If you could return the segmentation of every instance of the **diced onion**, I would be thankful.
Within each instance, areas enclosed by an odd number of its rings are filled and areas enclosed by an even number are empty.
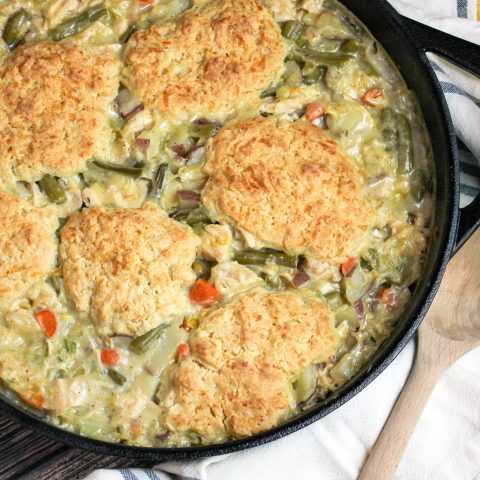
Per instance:
[[[137,138],[135,141],[136,146],[140,149],[143,150],[147,150],[150,145],[150,139],[142,138]]]
[[[185,201],[194,202],[200,202],[201,196],[200,198],[200,193],[188,190],[181,190],[177,191],[177,196],[178,194],[179,198]]]

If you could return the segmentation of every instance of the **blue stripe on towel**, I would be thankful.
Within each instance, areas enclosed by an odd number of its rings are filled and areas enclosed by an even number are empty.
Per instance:
[[[145,468],[141,471],[151,480],[160,480],[160,477],[151,469]]]
[[[159,480],[160,478],[160,477],[156,475],[156,474],[153,470],[149,469],[142,469],[143,473],[151,480]]]
[[[480,166],[468,163],[461,161],[460,164],[460,168],[461,172],[471,176],[480,178]]]
[[[476,105],[480,107],[480,101],[473,97],[469,95],[458,87],[458,86],[450,82],[446,81],[440,81],[441,86],[443,91],[446,93],[458,94],[467,98],[474,102]],[[436,63],[434,61],[430,60],[431,65],[434,71],[437,73],[445,74],[444,70]]]
[[[452,83],[444,81],[440,81],[440,84],[444,93],[454,94],[465,97],[466,98],[473,102],[475,105],[480,107],[480,101],[471,96],[465,92],[456,85]]]
[[[443,69],[436,63],[430,60],[432,67],[435,72],[444,73]]]
[[[120,469],[119,471],[125,480],[138,480],[138,477],[132,473],[132,471],[128,469]]]
[[[468,14],[468,0],[457,0],[457,13],[458,17],[465,18],[467,18]]]
[[[457,86],[456,85],[449,82],[441,81],[440,83],[443,91],[446,93],[456,94],[462,96],[469,98],[470,98],[466,93]]]
[[[460,189],[462,194],[467,196],[470,197],[474,198],[480,193],[480,189],[463,184],[461,184]]]

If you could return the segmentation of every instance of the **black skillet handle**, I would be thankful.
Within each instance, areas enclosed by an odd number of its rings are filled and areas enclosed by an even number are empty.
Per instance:
[[[475,44],[438,30],[403,16],[403,19],[408,26],[414,37],[426,51],[434,53],[446,58],[451,62],[475,75],[480,76],[480,45]]]
[[[480,77],[480,46],[435,29],[405,17],[402,17],[414,37],[422,46],[425,50],[439,55],[447,59],[458,66]],[[460,210],[460,216],[455,253],[480,226],[480,194],[473,201],[470,205]]]

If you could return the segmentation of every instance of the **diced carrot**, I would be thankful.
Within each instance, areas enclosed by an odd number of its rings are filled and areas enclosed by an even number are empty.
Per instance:
[[[323,105],[319,102],[312,102],[307,106],[305,114],[308,121],[312,121],[324,115],[324,109]]]
[[[28,393],[21,396],[24,402],[36,409],[41,409],[44,407],[45,403],[45,399],[42,394],[38,394],[31,392]]]
[[[209,284],[205,279],[200,278],[191,288],[189,293],[189,297],[192,302],[202,306],[203,307],[210,307],[218,300],[222,297],[222,294],[216,289],[214,285]]]
[[[114,349],[104,348],[101,352],[101,360],[103,364],[112,367],[116,365],[119,361],[120,359],[120,355],[118,351]]]
[[[371,89],[366,92],[363,97],[362,100],[363,103],[370,106],[375,106],[379,104],[378,100],[382,97],[384,96],[384,90],[380,89]]]
[[[378,298],[386,305],[390,307],[394,307],[395,306],[397,302],[396,293],[394,289],[390,288],[383,288],[378,294]]]
[[[354,271],[358,264],[358,259],[353,257],[349,257],[341,266],[341,270],[342,274],[346,277],[351,277]]]
[[[189,343],[183,342],[179,344],[177,351],[177,361],[180,362],[190,355],[190,348],[188,344]]]
[[[52,338],[56,333],[58,326],[58,322],[56,316],[51,310],[45,309],[44,310],[40,310],[34,313],[36,319],[43,329],[47,338]]]
[[[142,423],[139,418],[135,418],[130,421],[130,430],[134,438],[137,438],[141,436],[144,431],[144,428]]]
[[[140,4],[144,5],[148,5],[154,3],[154,0],[138,0]]]

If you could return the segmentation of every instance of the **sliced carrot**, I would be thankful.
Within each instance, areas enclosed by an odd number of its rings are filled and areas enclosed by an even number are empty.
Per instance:
[[[379,104],[378,100],[382,97],[384,96],[384,90],[380,89],[371,89],[366,92],[362,99],[363,103],[370,106],[375,106]]]
[[[192,302],[202,306],[203,307],[210,307],[218,300],[222,297],[222,294],[216,289],[214,285],[209,284],[205,279],[200,278],[191,288],[189,293],[189,297]]]
[[[43,329],[47,338],[52,338],[56,333],[58,326],[58,322],[56,316],[51,310],[45,309],[44,310],[40,310],[34,313],[36,319]]]
[[[119,361],[120,359],[120,355],[118,351],[114,349],[104,348],[101,352],[101,360],[103,364],[112,367],[116,365]]]
[[[308,121],[312,121],[324,115],[325,111],[323,105],[319,102],[312,102],[307,106],[306,110],[305,115],[308,120]]]
[[[358,265],[358,259],[353,257],[349,257],[341,266],[341,270],[342,274],[346,277],[351,277],[355,269]]]
[[[41,409],[44,407],[45,403],[45,398],[40,394],[36,394],[31,392],[21,396],[24,402],[31,406],[32,407],[37,409]]]
[[[154,3],[154,0],[138,0],[140,4],[144,5],[148,5]]]
[[[396,293],[392,288],[383,288],[378,294],[378,298],[386,305],[390,307],[394,307],[395,306],[397,302]]]
[[[183,342],[179,344],[177,351],[177,361],[180,362],[190,355],[190,348],[188,344],[184,342]]]

